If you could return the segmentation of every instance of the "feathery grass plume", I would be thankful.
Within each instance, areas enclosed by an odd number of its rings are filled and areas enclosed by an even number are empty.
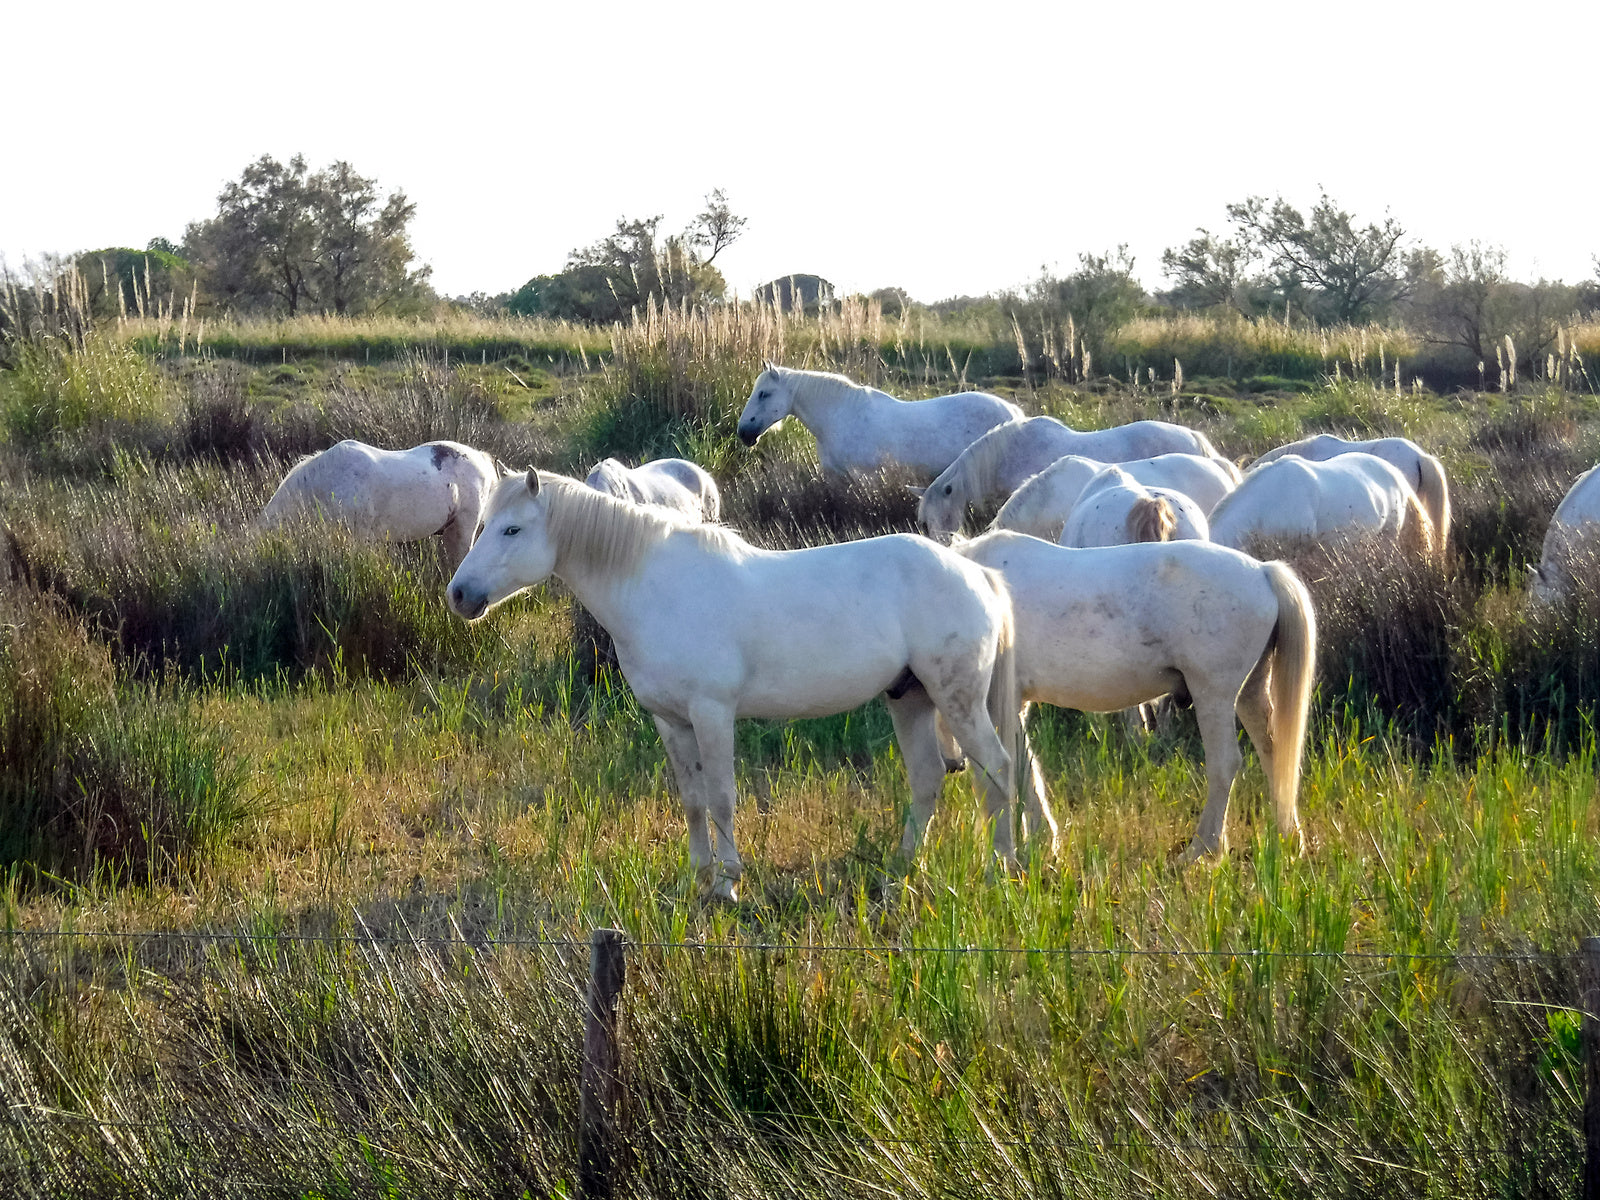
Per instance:
[[[1508,378],[1508,387],[1502,390],[1514,390],[1516,383],[1516,365],[1517,359],[1515,346],[1511,336],[1508,332],[1504,337],[1506,355],[1505,360],[1505,371]]]

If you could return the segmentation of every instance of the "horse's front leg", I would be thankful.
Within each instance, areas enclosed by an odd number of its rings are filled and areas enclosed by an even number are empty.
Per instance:
[[[707,823],[707,809],[703,784],[704,778],[695,731],[692,725],[656,715],[654,720],[671,764],[683,804],[688,831],[690,867],[698,877],[709,868],[712,855]]]
[[[690,704],[690,716],[699,753],[693,765],[702,786],[706,812],[716,833],[715,864],[711,871],[710,890],[715,897],[730,902],[737,901],[737,883],[742,877],[742,864],[734,839],[734,811],[736,800],[734,761],[734,712],[730,706],[711,700],[697,700]]]

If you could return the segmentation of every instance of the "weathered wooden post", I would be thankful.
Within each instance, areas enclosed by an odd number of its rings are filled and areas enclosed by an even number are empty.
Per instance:
[[[579,1164],[577,1197],[581,1200],[608,1200],[614,1193],[619,1086],[616,1006],[625,981],[624,934],[616,929],[595,929],[591,938],[591,971],[587,992],[587,1006],[580,1085]]]
[[[1600,937],[1582,938],[1580,959],[1581,1033],[1584,1064],[1584,1108],[1583,1125],[1585,1156],[1581,1195],[1584,1200],[1600,1200]]]

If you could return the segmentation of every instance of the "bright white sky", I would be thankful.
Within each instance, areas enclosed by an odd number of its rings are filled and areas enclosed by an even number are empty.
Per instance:
[[[1071,270],[1080,255],[1127,242],[1146,286],[1160,287],[1159,254],[1204,227],[1224,231],[1226,203],[1261,193],[1310,209],[1322,187],[1363,220],[1390,213],[1422,241],[1441,248],[1473,238],[1504,246],[1518,277],[1588,278],[1600,247],[1600,171],[1593,149],[1593,50],[1600,41],[1600,3],[1526,0],[1510,8],[1442,0],[1140,2],[939,4],[817,0],[800,3],[343,3],[10,2],[5,6],[6,166],[0,177],[0,251],[14,268],[28,256],[180,238],[186,223],[213,214],[217,192],[257,156],[304,154],[314,169],[339,158],[417,202],[413,243],[442,293],[500,292],[562,267],[568,251],[609,233],[617,216],[664,215],[663,231],[681,229],[718,185],[750,225],[717,264],[740,293],[782,273],[817,272],[849,291],[897,285],[923,301],[1020,285],[1047,263]]]

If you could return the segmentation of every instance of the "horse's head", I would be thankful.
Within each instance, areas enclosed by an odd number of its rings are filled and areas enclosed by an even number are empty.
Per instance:
[[[751,395],[739,418],[737,429],[739,438],[748,446],[753,446],[762,433],[779,423],[791,413],[794,396],[794,379],[792,374],[768,362],[756,381]]]
[[[965,491],[958,476],[957,469],[954,464],[921,491],[918,506],[918,519],[932,539],[948,545],[962,525],[965,515]]]
[[[509,477],[496,486],[489,499],[479,533],[447,586],[448,603],[455,613],[468,621],[476,620],[510,596],[547,578],[555,567],[556,550],[547,530],[548,491],[541,491],[538,471],[530,469],[525,475]]]

